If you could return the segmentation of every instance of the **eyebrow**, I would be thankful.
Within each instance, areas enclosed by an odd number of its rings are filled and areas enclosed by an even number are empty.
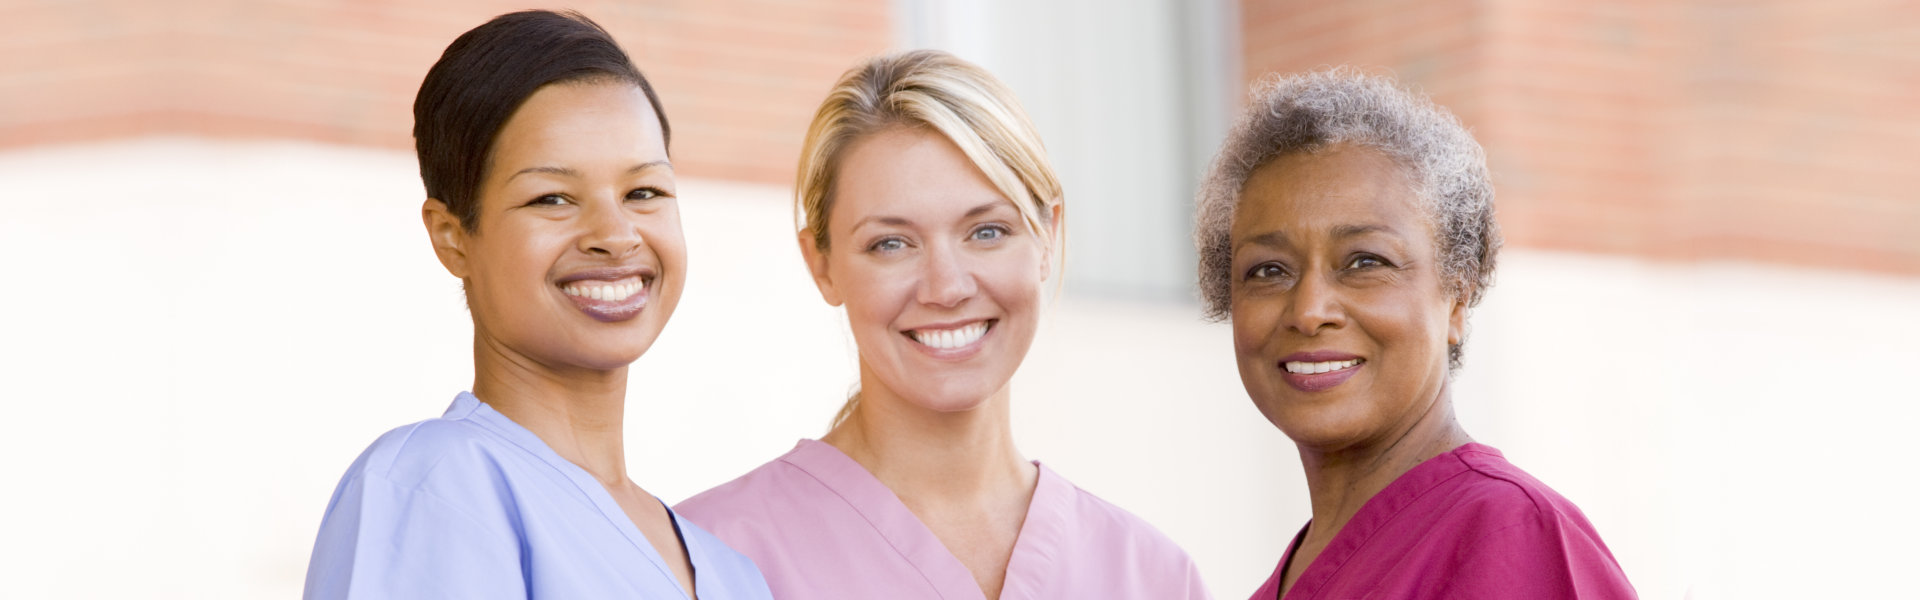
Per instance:
[[[855,231],[869,223],[876,223],[884,225],[902,227],[910,226],[912,221],[904,217],[888,215],[878,215],[865,218],[855,223],[848,231]],[[971,208],[963,215],[962,219],[970,219],[980,216],[1006,204],[1004,200],[995,199]]]
[[[1330,233],[1330,237],[1335,240],[1339,240],[1377,233],[1392,235],[1398,233],[1394,229],[1386,225],[1378,224],[1349,224],[1334,227]],[[1282,248],[1288,245],[1288,237],[1283,231],[1272,231],[1248,238],[1235,245],[1235,249],[1249,245],[1257,245],[1276,248]]]
[[[526,168],[516,172],[508,178],[507,182],[523,174],[536,173],[550,174],[573,178],[582,178],[581,173],[577,170],[568,167],[554,166],[535,166]],[[663,167],[670,171],[674,169],[668,160],[662,159],[639,164],[628,169],[625,174],[629,175],[656,168]]]
[[[1389,226],[1378,224],[1361,224],[1357,225],[1343,225],[1332,228],[1331,237],[1335,239],[1342,239],[1360,236],[1374,233],[1395,234],[1395,230]]]

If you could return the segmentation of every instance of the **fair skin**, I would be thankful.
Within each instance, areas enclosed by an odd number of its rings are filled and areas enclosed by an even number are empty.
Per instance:
[[[1307,477],[1314,518],[1282,577],[1282,596],[1370,498],[1419,463],[1472,441],[1453,416],[1448,387],[1447,348],[1465,333],[1465,298],[1445,291],[1441,278],[1435,238],[1402,169],[1387,156],[1371,148],[1338,144],[1320,151],[1282,156],[1257,169],[1247,182],[1230,234],[1232,257],[1231,311],[1234,341],[1243,383],[1260,411],[1295,442]]]
[[[441,200],[427,199],[421,213],[440,263],[464,283],[474,323],[475,396],[539,437],[558,454],[598,480],[665,561],[691,598],[694,592],[692,569],[664,506],[627,476],[622,432],[629,367],[657,338],[675,307],[683,287],[686,255],[675,195],[675,182],[657,117],[639,87],[620,82],[580,82],[549,85],[533,93],[500,130],[478,196],[477,228],[469,232]]]
[[[799,242],[824,300],[844,308],[859,351],[861,399],[853,414],[822,438],[863,466],[897,495],[971,573],[987,598],[996,598],[1037,481],[1038,468],[1021,456],[1012,439],[1009,408],[1010,380],[1032,343],[1050,267],[1048,239],[1056,239],[1063,215],[1055,204],[1048,238],[1030,232],[1018,210],[949,139],[925,128],[893,128],[858,139],[840,157],[834,199],[827,221],[830,249],[821,252],[810,234],[802,231]]]

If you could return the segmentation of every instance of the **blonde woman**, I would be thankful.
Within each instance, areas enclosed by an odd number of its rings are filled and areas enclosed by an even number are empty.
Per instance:
[[[793,450],[735,480],[683,502],[676,509],[758,563],[777,599],[939,598],[1208,598],[1190,558],[1168,538],[1130,513],[1081,490],[1037,461],[1021,457],[1010,429],[1010,380],[1032,343],[1064,220],[1061,190],[1034,129],[1009,91],[984,70],[942,52],[921,50],[877,58],[846,72],[816,113],[803,149],[797,184],[798,241],[821,295],[831,305],[843,306],[858,349],[860,388],[821,440],[801,440]]]

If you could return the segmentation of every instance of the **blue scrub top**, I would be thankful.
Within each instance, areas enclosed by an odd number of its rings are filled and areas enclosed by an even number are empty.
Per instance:
[[[557,455],[534,434],[463,391],[442,417],[400,427],[380,437],[354,462],[340,482],[326,510],[308,569],[304,596],[309,599],[356,598],[620,598],[681,599],[688,598],[665,563],[609,493],[584,470]],[[695,573],[695,591],[702,600],[771,599],[768,588],[755,564],[700,528],[672,513]]]

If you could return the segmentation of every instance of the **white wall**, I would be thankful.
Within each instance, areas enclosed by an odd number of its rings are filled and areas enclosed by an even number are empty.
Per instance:
[[[262,598],[296,596],[321,509],[346,464],[382,430],[438,414],[470,380],[469,327],[455,281],[434,262],[416,218],[421,189],[409,154],[291,143],[209,141],[172,138],[0,152],[0,466],[0,576],[10,597]],[[1878,595],[1903,587],[1895,574],[1917,561],[1907,427],[1920,413],[1906,370],[1920,359],[1920,280],[1735,265],[1673,265],[1513,250],[1504,255],[1499,283],[1478,315],[1457,397],[1468,430],[1584,507],[1647,598],[1781,598]],[[1023,449],[1088,489],[1140,514],[1189,548],[1220,598],[1241,598],[1261,581],[1308,510],[1292,445],[1262,420],[1239,388],[1225,325],[1201,324],[1194,306],[1092,299],[1067,288],[1016,382],[1016,432]],[[791,243],[787,192],[778,188],[685,180],[682,207],[692,255],[689,289],[664,337],[637,365],[629,401],[629,456],[634,479],[671,502],[726,480],[821,432],[853,379],[851,347],[838,314],[817,300]]]

